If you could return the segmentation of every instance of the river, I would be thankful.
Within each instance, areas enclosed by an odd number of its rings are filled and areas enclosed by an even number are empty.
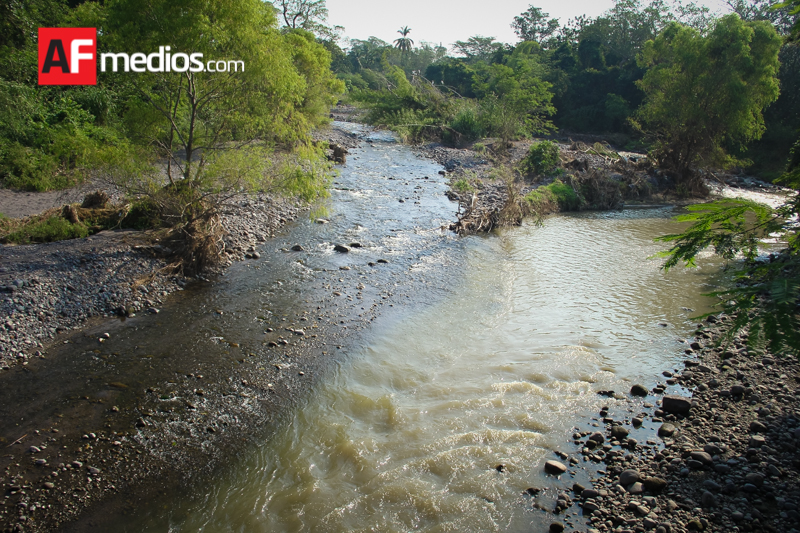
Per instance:
[[[284,239],[320,251],[303,261],[311,271],[348,265],[354,257],[330,253],[331,232],[367,243],[371,258],[388,257],[395,274],[382,278],[383,293],[407,298],[408,305],[393,305],[359,335],[356,343],[317,387],[261,442],[229,462],[221,475],[157,503],[118,525],[129,531],[543,531],[547,517],[524,492],[529,487],[557,488],[565,483],[542,474],[542,462],[564,447],[576,427],[585,427],[591,415],[615,400],[596,394],[603,389],[627,392],[633,382],[654,386],[661,371],[679,364],[695,322],[690,317],[707,312],[710,300],[699,294],[712,290],[716,266],[711,262],[701,269],[664,272],[651,256],[662,248],[652,239],[675,229],[673,207],[559,215],[489,235],[457,239],[438,228],[454,208],[435,194],[443,193],[443,180],[435,181],[435,165],[417,159],[410,150],[380,135],[353,153],[336,181],[327,225],[300,224]],[[401,200],[421,202],[414,216],[401,215],[395,185],[401,180],[426,180],[427,193]],[[239,277],[255,284],[253,273]]]

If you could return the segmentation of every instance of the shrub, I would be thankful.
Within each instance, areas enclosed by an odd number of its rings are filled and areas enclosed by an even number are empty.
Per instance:
[[[453,136],[453,132],[446,130],[443,134],[443,140],[446,142],[451,142],[455,144],[459,142],[475,140],[483,136],[484,131],[477,113],[473,107],[465,107],[458,112],[450,122],[449,127],[458,134]]]
[[[542,141],[532,144],[526,156],[520,163],[521,171],[526,174],[535,175],[546,175],[552,173],[557,167],[559,163],[559,153],[558,146],[554,143],[550,141]]]
[[[469,182],[466,178],[460,178],[453,183],[452,188],[456,191],[460,193],[465,193],[470,192],[474,190],[474,188]]]

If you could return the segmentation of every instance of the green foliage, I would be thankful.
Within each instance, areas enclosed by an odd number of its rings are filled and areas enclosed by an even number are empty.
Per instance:
[[[569,185],[564,183],[560,180],[556,179],[551,184],[539,187],[526,195],[525,198],[534,208],[535,212],[540,212],[544,210],[553,211],[553,207],[557,206],[559,211],[572,211],[579,210],[581,206],[580,200],[574,189]]]
[[[457,144],[461,141],[471,141],[483,137],[485,132],[481,119],[479,107],[471,103],[462,106],[449,123],[449,128],[443,132],[443,141],[447,143]],[[459,135],[454,135],[453,131]]]
[[[88,236],[89,232],[87,227],[82,224],[73,224],[59,215],[54,215],[45,219],[33,221],[23,225],[6,234],[3,238],[3,242],[19,244],[44,243],[76,238],[82,238]]]
[[[527,154],[520,163],[520,168],[523,173],[531,175],[549,175],[555,171],[560,161],[558,145],[550,141],[540,141],[532,144],[529,149]]]
[[[790,39],[796,41],[800,39],[800,0],[785,0],[785,1],[772,5],[772,9],[783,11],[782,20],[786,22],[785,26],[792,25],[788,30]]]
[[[647,98],[636,114],[656,136],[657,142],[653,154],[656,162],[675,171],[679,185],[691,189],[696,186],[695,167],[708,165],[727,166],[734,161],[725,149],[727,145],[741,146],[763,134],[764,128],[762,109],[778,97],[778,55],[780,39],[772,26],[764,22],[744,23],[737,15],[728,15],[718,20],[709,34],[705,37],[696,30],[673,23],[654,40],[647,42],[640,58],[640,65],[649,69],[639,84]]]
[[[511,25],[514,31],[521,41],[530,41],[541,42],[553,35],[559,27],[558,19],[546,19],[550,15],[544,12],[539,8],[530,5],[528,9],[520,15],[515,17]]]
[[[461,178],[452,183],[452,189],[460,193],[467,193],[475,190],[474,186],[465,178]]]
[[[479,61],[490,61],[493,56],[503,47],[502,43],[496,41],[494,37],[485,37],[478,35],[470,37],[467,41],[456,41],[453,46],[458,53],[464,56],[467,63],[473,63]]]
[[[553,123],[547,118],[555,112],[551,102],[552,96],[551,85],[541,79],[546,70],[537,54],[529,54],[521,50],[508,58],[507,64],[477,65],[473,89],[479,97],[484,111],[484,124],[488,134],[498,136],[505,142],[519,137],[545,133],[553,129]]]
[[[800,201],[795,197],[777,209],[748,200],[725,200],[688,207],[689,213],[678,217],[678,221],[692,223],[683,233],[663,236],[658,241],[672,243],[672,248],[658,255],[667,259],[664,265],[665,271],[683,261],[688,266],[695,266],[698,253],[710,247],[718,255],[735,264],[735,274],[731,287],[711,294],[720,298],[720,307],[734,319],[725,324],[725,338],[729,340],[739,331],[746,328],[749,332],[748,345],[758,349],[768,349],[777,354],[783,352],[800,353],[800,322],[797,311],[800,293],[800,241],[795,220],[800,210]],[[765,260],[759,257],[759,245],[766,237],[775,238],[787,245],[785,249]]]
[[[408,37],[409,32],[410,34],[411,29],[406,26],[397,31],[402,36],[394,41],[395,47],[399,50],[404,54],[412,50],[413,49],[414,41]]]

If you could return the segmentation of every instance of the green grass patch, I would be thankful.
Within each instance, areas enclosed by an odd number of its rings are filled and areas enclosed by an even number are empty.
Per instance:
[[[556,206],[558,211],[574,211],[580,209],[580,201],[575,191],[570,185],[566,184],[559,180],[555,180],[550,184],[546,186],[542,186],[528,193],[525,198],[532,206],[535,211],[540,212],[555,211]]]
[[[83,224],[73,224],[59,214],[55,214],[42,219],[25,221],[12,228],[10,223],[0,224],[0,234],[5,233],[0,239],[5,243],[24,244],[52,242],[70,239],[88,237],[89,229]],[[7,234],[1,226],[8,226],[10,230]],[[3,221],[10,221],[10,218]]]

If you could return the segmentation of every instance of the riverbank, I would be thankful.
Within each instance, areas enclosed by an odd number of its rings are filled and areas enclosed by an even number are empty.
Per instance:
[[[0,322],[0,373],[33,357],[41,357],[47,346],[56,341],[58,334],[79,329],[89,320],[131,315],[137,313],[157,313],[167,295],[184,288],[190,280],[168,268],[168,258],[148,232],[129,230],[106,230],[86,238],[20,246],[0,245],[0,316],[6,317]],[[253,257],[255,247],[273,237],[279,229],[305,212],[308,207],[295,200],[260,193],[238,196],[229,201],[220,216],[226,253],[221,265],[222,270],[237,261]],[[36,214],[54,207],[82,201],[85,195],[98,190],[104,191],[113,199],[120,200],[120,192],[102,183],[94,183],[63,191],[36,193],[0,190],[0,212],[20,218]],[[359,143],[353,135],[333,126],[315,132],[315,139],[350,148]]]
[[[518,225],[527,216],[541,217],[559,211],[559,206],[551,202],[533,206],[525,198],[529,193],[558,179],[566,183],[575,190],[578,209],[604,210],[643,205],[685,205],[702,201],[707,198],[691,198],[676,194],[673,182],[667,173],[653,165],[645,154],[613,150],[607,143],[588,144],[567,139],[554,139],[560,159],[556,172],[549,176],[530,179],[513,179],[534,140],[513,141],[508,148],[500,149],[498,140],[489,139],[461,148],[446,147],[440,143],[431,143],[415,147],[420,153],[444,166],[451,183],[450,198],[461,206],[458,219],[449,228],[462,235],[487,231],[503,225]],[[782,188],[745,175],[709,172],[706,176],[710,197],[736,196],[736,191],[781,192]]]
[[[800,460],[797,453],[800,442],[800,398],[797,387],[800,365],[795,359],[761,355],[746,347],[746,333],[738,335],[730,346],[715,346],[720,336],[716,325],[730,319],[712,316],[698,326],[695,339],[687,342],[685,367],[663,372],[667,379],[650,391],[637,384],[627,398],[600,412],[595,431],[580,431],[573,435],[573,457],[581,459],[569,468],[584,462],[594,466],[595,477],[590,485],[565,486],[556,508],[557,518],[550,531],[626,532],[655,531],[659,533],[761,531],[796,532],[800,499]]]

